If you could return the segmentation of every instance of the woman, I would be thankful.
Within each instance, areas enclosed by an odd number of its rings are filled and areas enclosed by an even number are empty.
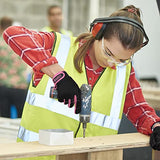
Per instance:
[[[37,141],[39,129],[60,128],[76,131],[79,123],[79,118],[78,114],[81,108],[81,93],[79,87],[83,84],[90,84],[92,88],[92,109],[91,120],[87,127],[86,136],[99,136],[104,135],[117,134],[118,129],[123,112],[137,129],[140,132],[144,134],[151,135],[151,146],[156,149],[160,149],[159,143],[160,127],[160,118],[156,115],[154,110],[150,107],[144,99],[142,93],[140,86],[135,77],[134,69],[131,65],[132,56],[142,47],[147,43],[143,43],[144,35],[146,38],[145,32],[131,24],[123,22],[113,22],[103,26],[103,23],[96,23],[91,25],[92,32],[81,34],[77,39],[58,34],[58,33],[37,32],[29,30],[23,27],[11,27],[6,30],[3,35],[5,40],[18,55],[29,65],[33,68],[34,74],[33,79],[28,90],[28,94],[24,108],[22,118],[20,129],[18,135],[18,141]],[[135,20],[137,23],[142,25],[139,9],[131,5],[117,11],[113,13],[110,17],[125,17]],[[58,101],[49,98],[50,87],[53,85],[58,92]],[[82,127],[76,136],[82,137]],[[68,104],[68,107],[67,107],[63,104]],[[103,27],[103,32],[100,31]]]

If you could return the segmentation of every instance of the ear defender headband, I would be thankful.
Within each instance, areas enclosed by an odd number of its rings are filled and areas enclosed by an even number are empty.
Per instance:
[[[105,30],[108,23],[118,23],[116,22],[122,23],[126,23],[136,27],[138,29],[142,32],[146,41],[144,43],[143,41],[142,47],[143,47],[148,44],[149,40],[149,39],[142,25],[135,20],[127,17],[117,16],[116,17],[112,17],[100,18],[95,19],[90,25],[90,31],[95,38],[96,40],[100,40],[103,36]]]

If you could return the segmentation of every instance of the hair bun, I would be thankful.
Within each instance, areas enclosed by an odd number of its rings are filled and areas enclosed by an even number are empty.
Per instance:
[[[137,9],[135,8],[129,8],[128,11],[129,12],[137,14]]]
[[[135,7],[134,5],[128,5],[130,6],[126,6],[124,9],[124,10],[139,16],[140,18],[140,9]]]

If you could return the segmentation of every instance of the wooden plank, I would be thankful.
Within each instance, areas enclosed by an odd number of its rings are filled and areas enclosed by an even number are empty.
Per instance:
[[[6,124],[19,125],[21,120],[20,118],[14,119],[8,118],[0,117],[0,124],[4,124],[5,123]]]
[[[160,96],[160,88],[148,87],[149,88],[144,87],[146,88],[142,88],[143,94],[148,94],[158,96]]]
[[[144,87],[146,88],[142,88],[143,93],[146,100],[149,104],[149,105],[155,109],[156,110],[160,110],[160,88],[146,87],[148,88]]]
[[[160,158],[160,151],[152,150],[152,160],[159,160]]]
[[[90,152],[94,152],[112,150],[117,150],[125,148],[129,148],[142,147],[149,146],[149,137],[145,135],[138,133],[132,133],[128,134],[124,134],[114,135],[95,137],[81,138],[77,138],[74,140],[74,144],[69,146],[49,146],[41,145],[37,142],[24,142],[16,143],[4,144],[0,144],[0,159],[10,159],[24,157],[47,156],[45,155],[60,155],[73,154]]]
[[[19,126],[15,126],[3,124],[0,124],[0,129],[14,130],[17,131],[19,128]]]
[[[88,160],[122,160],[123,158],[123,150],[113,150],[109,151],[95,152],[89,153],[88,158]]]
[[[0,117],[0,141],[1,145],[3,143],[9,143],[16,142],[17,136],[18,131],[20,122],[21,119],[13,119]]]
[[[80,154],[76,154],[62,155],[56,156],[56,160],[88,160],[88,153],[80,153],[82,154],[78,153]]]
[[[148,103],[150,106],[156,110],[160,110],[160,97],[156,97],[151,95],[144,95],[145,99]]]

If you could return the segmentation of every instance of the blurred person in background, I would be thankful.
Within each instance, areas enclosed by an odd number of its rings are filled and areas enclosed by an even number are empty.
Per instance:
[[[23,107],[24,104],[27,91],[26,89],[27,89],[28,84],[26,80],[27,72],[27,67],[15,53],[14,55],[14,51],[7,45],[6,44],[2,36],[3,31],[7,28],[12,25],[12,19],[7,17],[2,17],[0,21],[0,116],[5,117],[10,117],[11,115],[10,110],[11,112],[11,105],[15,106],[17,110],[17,115],[20,119],[22,113]]]
[[[47,12],[48,19],[49,25],[50,26],[47,26],[41,29],[41,31],[46,32],[51,32],[53,31],[61,33],[69,36],[73,36],[72,32],[61,28],[62,26],[63,16],[62,12],[62,8],[58,5],[51,5],[53,6],[49,6]]]

